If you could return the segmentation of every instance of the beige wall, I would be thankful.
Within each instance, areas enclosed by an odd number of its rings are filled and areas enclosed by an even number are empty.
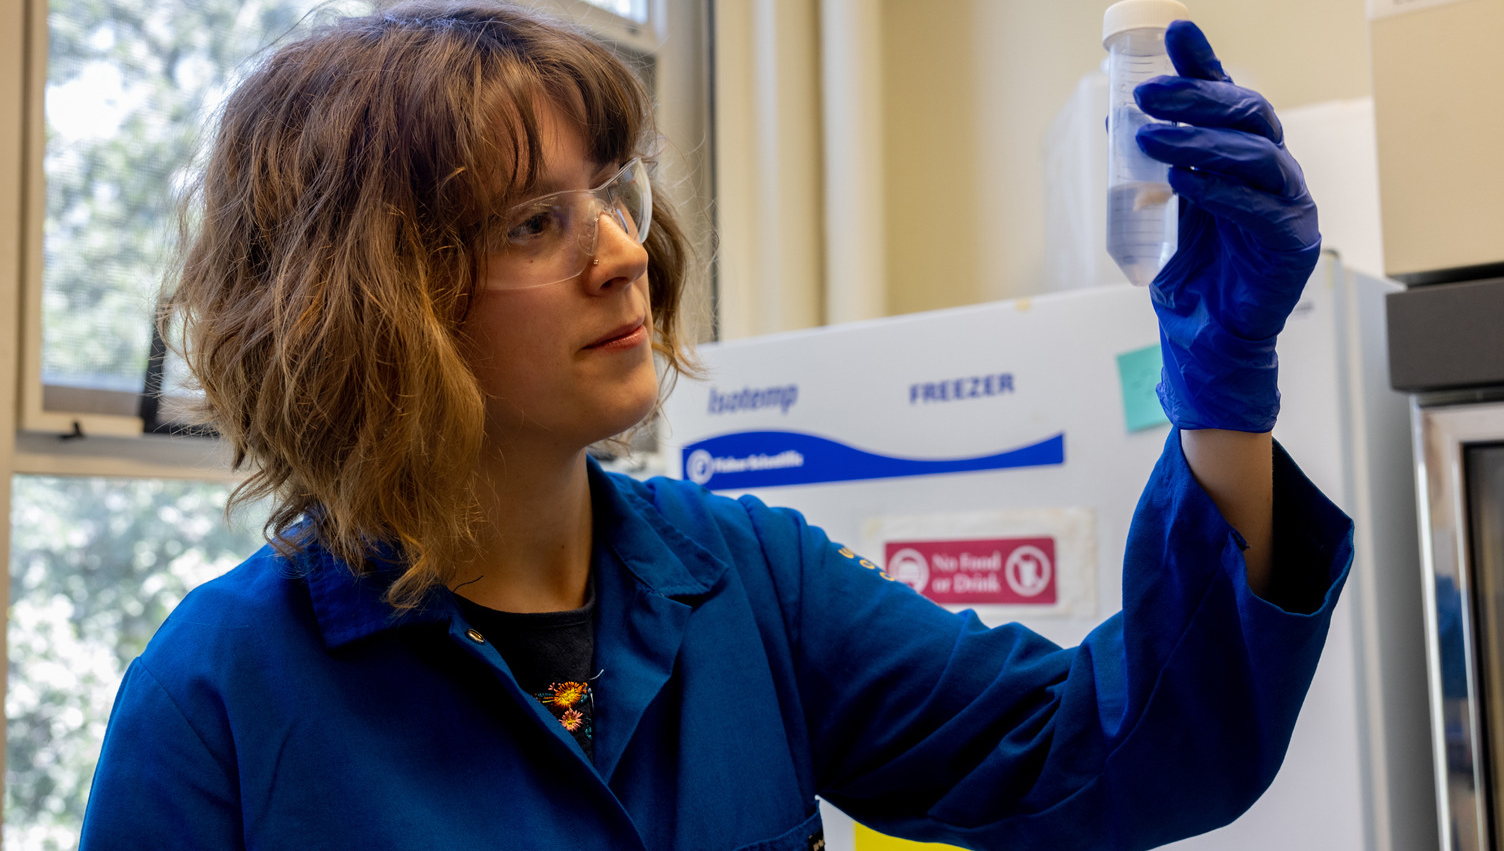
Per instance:
[[[884,154],[887,179],[886,222],[887,307],[892,314],[1036,293],[1043,289],[1041,143],[1046,129],[1079,78],[1101,61],[1100,29],[1105,0],[882,0]],[[1257,87],[1279,108],[1370,95],[1368,31],[1364,0],[1185,0],[1237,82]]]

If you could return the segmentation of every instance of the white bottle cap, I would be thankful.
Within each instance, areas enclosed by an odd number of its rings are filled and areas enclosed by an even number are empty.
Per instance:
[[[1106,9],[1103,24],[1103,44],[1119,33],[1135,29],[1149,28],[1166,29],[1170,23],[1176,20],[1189,19],[1190,15],[1186,6],[1176,0],[1121,0]]]

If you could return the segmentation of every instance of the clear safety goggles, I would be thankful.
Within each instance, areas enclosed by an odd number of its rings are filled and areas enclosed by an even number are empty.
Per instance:
[[[489,247],[487,289],[524,289],[572,279],[583,273],[596,253],[600,219],[607,215],[625,234],[639,244],[644,242],[651,224],[652,200],[647,168],[639,158],[635,158],[595,189],[559,191],[518,204],[504,212]]]

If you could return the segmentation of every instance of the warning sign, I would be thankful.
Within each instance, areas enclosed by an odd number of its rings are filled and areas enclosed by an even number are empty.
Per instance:
[[[968,540],[892,541],[886,542],[886,572],[937,603],[970,605],[997,604],[1053,606],[1057,601],[1056,545],[1053,537],[971,539]]]

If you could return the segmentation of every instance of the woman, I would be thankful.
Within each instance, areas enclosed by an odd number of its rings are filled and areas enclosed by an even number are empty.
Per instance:
[[[1140,89],[1146,110],[1190,125],[1145,131],[1140,144],[1170,163],[1185,205],[1181,251],[1155,284],[1167,362],[1162,398],[1176,425],[1140,504],[1126,552],[1124,610],[1068,651],[1015,625],[993,630],[934,606],[787,511],[714,496],[688,483],[605,475],[584,450],[643,421],[659,398],[654,352],[671,371],[687,363],[678,325],[686,266],[681,236],[650,184],[651,106],[627,68],[586,37],[518,9],[471,0],[404,5],[379,16],[344,21],[273,54],[229,100],[202,184],[202,209],[166,322],[182,320],[188,360],[205,390],[209,418],[254,472],[243,493],[273,498],[272,545],[187,597],[127,674],[108,731],[84,826],[83,848],[819,848],[818,794],[885,832],[982,848],[1145,848],[1230,822],[1268,785],[1281,761],[1351,555],[1350,524],[1273,444],[1275,340],[1319,250],[1314,209],[1266,102],[1228,82],[1198,29],[1178,23],[1168,39],[1181,75]]]

